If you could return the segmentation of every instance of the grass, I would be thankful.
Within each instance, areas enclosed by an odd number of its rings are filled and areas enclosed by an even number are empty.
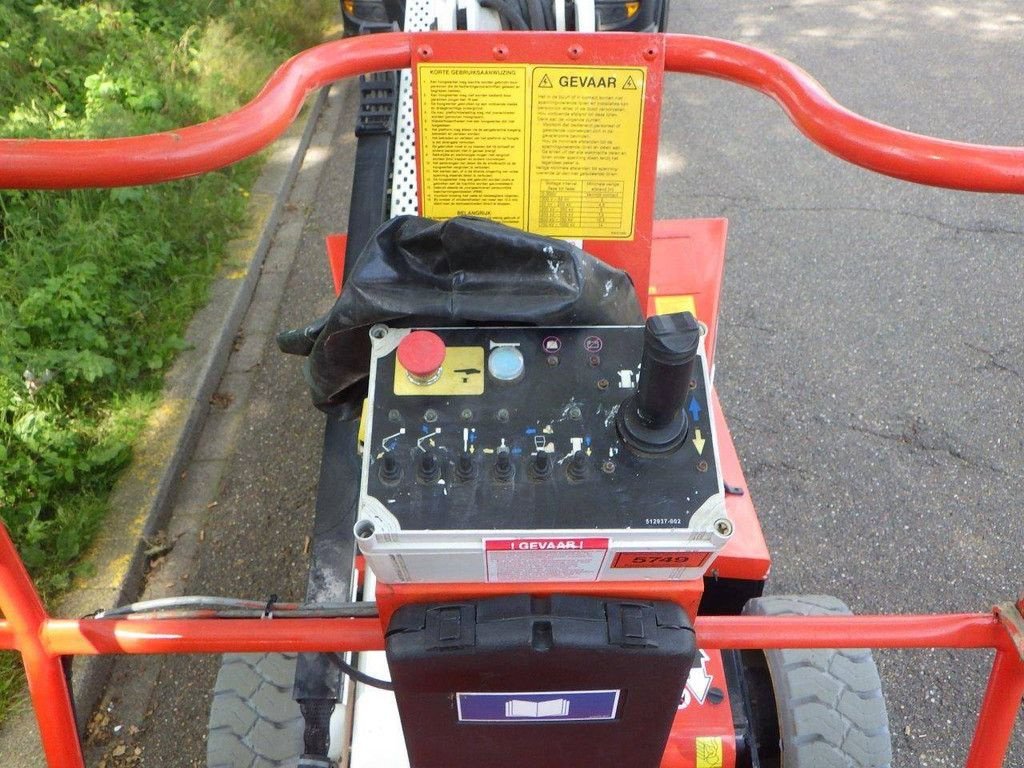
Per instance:
[[[182,332],[195,310],[202,305],[225,245],[244,222],[248,190],[258,173],[258,161],[250,159],[218,173],[158,186],[65,192],[2,192],[0,200],[0,513],[45,599],[51,601],[65,591],[82,568],[81,559],[102,522],[110,489],[131,456],[131,447],[160,391],[163,371],[183,346]],[[0,134],[5,137],[106,137],[166,130],[230,111],[251,98],[276,66],[294,52],[320,41],[336,6],[333,0],[6,0],[0,7]],[[0,720],[22,684],[17,656],[0,655]]]

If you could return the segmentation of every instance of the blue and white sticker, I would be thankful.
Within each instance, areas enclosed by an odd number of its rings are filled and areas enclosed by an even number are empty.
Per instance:
[[[459,722],[555,722],[612,720],[616,718],[621,690],[590,690],[584,691],[511,692],[503,693],[456,693]]]

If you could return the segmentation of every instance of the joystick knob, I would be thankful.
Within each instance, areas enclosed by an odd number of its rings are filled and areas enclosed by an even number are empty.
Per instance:
[[[639,384],[636,391],[621,404],[616,419],[619,435],[628,446],[639,453],[655,456],[670,454],[680,447],[687,437],[688,423],[684,405],[689,389],[700,338],[700,327],[691,312],[650,316],[645,327]]]

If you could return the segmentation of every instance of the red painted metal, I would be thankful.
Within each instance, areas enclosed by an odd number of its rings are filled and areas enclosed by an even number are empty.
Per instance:
[[[347,239],[347,234],[334,234],[326,236],[326,247],[335,295],[339,295],[341,291],[346,257]]]
[[[698,657],[696,669],[706,672],[710,679],[708,683],[723,694],[720,699],[705,695],[703,701],[698,696],[702,693],[688,683],[674,719],[660,768],[695,768],[698,764],[696,749],[698,738],[721,739],[721,760],[718,768],[734,768],[736,761],[736,732],[721,652],[714,649],[700,649],[708,658]],[[716,764],[713,760],[704,760],[701,765]]]
[[[262,150],[278,137],[296,117],[307,94],[344,77],[408,66],[410,54],[409,37],[402,34],[351,37],[317,46],[292,57],[275,72],[256,98],[235,112],[198,125],[167,132],[127,138],[92,140],[0,140],[0,188],[58,189],[127,186],[179,179],[218,169]]]
[[[743,489],[743,495],[726,495],[725,503],[729,518],[733,522],[734,532],[712,565],[711,575],[725,578],[766,580],[771,567],[771,558],[740,462],[717,392],[712,389],[721,472],[725,482]]]
[[[728,224],[726,219],[681,219],[655,221],[653,229],[653,247],[650,257],[650,276],[646,307],[648,315],[657,314],[656,301],[658,297],[688,295],[693,297],[698,317],[708,328],[705,344],[709,360],[713,364],[717,338],[720,296],[725,259],[725,249]]]
[[[1016,651],[998,650],[995,657],[966,764],[966,768],[984,768],[1001,765],[1005,758],[1013,731],[1018,711],[1024,696],[1024,660]]]
[[[275,73],[256,99],[232,114],[189,128],[132,138],[93,140],[0,140],[0,188],[58,189],[143,184],[180,178],[219,168],[262,149],[275,139],[295,117],[306,94],[337,79],[377,71],[410,66],[412,35],[394,33],[348,38],[318,46],[293,57]],[[724,79],[763,92],[777,101],[797,127],[810,139],[838,157],[874,171],[913,182],[970,191],[1024,193],[1024,148],[976,145],[933,138],[891,128],[859,116],[838,104],[808,73],[784,59],[748,46],[718,39],[684,35],[664,35],[665,71],[704,75]],[[430,33],[430,43],[436,52],[469,35],[492,33]],[[527,40],[529,33],[502,33],[499,38],[512,48]],[[604,33],[599,36],[579,36],[590,49],[618,36]]]
[[[4,524],[0,524],[0,610],[6,618],[0,631],[0,638],[12,644],[3,646],[21,652],[30,695],[47,761],[52,766],[66,766],[78,768],[84,764],[69,692],[61,660],[46,649],[41,635],[49,618]]]
[[[245,619],[219,620],[199,619],[118,619],[50,620],[41,630],[42,646],[51,655],[155,654],[255,652],[271,648],[287,652],[346,650],[378,650],[384,647],[378,619]]]

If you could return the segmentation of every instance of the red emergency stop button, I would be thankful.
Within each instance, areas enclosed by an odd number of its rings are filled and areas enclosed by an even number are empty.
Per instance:
[[[411,332],[400,341],[397,350],[398,360],[408,373],[410,378],[414,383],[425,385],[436,381],[440,374],[446,351],[445,343],[437,334],[430,331],[419,330]]]

